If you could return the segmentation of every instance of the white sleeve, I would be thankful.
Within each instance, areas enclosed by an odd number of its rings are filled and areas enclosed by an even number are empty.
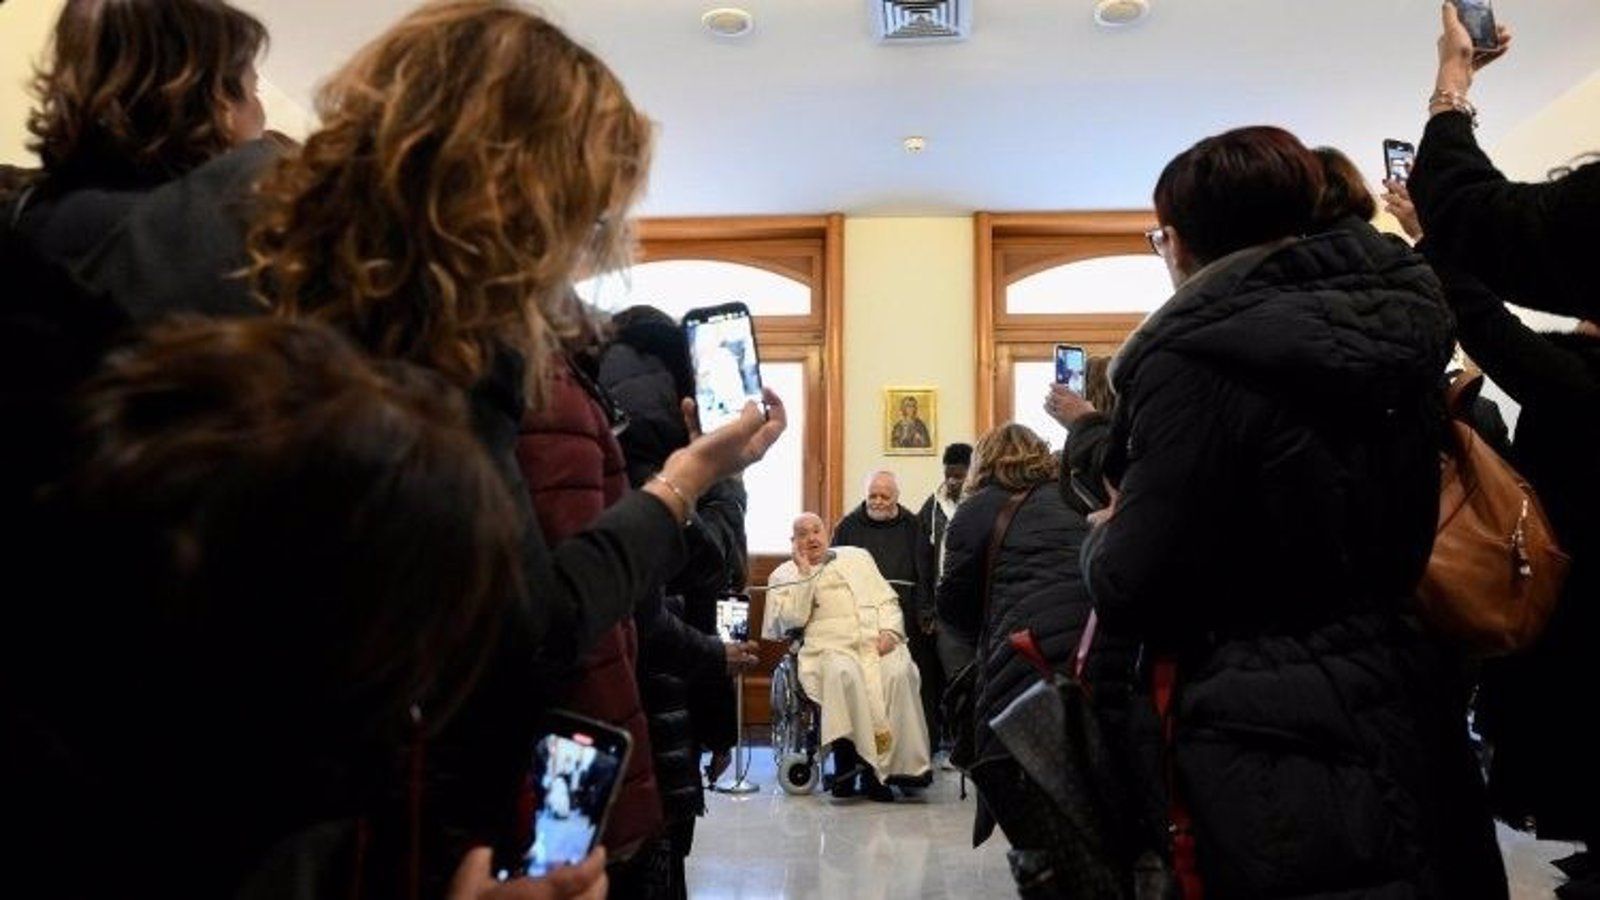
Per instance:
[[[783,640],[786,632],[794,628],[803,628],[808,623],[813,603],[814,580],[802,580],[797,567],[791,562],[778,566],[769,577],[762,629],[762,637],[768,640]]]

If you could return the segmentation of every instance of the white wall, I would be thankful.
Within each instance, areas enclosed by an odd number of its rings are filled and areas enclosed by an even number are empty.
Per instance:
[[[971,216],[928,218],[847,218],[844,241],[845,471],[844,498],[847,511],[862,501],[864,479],[877,469],[891,469],[901,477],[902,503],[915,511],[942,479],[942,446],[957,441],[971,442],[975,410],[974,261],[974,225]],[[883,389],[887,386],[929,385],[938,388],[939,411],[935,455],[922,457],[890,457],[883,455]]]

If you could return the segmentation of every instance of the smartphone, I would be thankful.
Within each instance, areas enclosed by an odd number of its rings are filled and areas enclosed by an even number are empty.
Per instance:
[[[742,643],[749,640],[749,601],[747,597],[723,598],[717,602],[716,617],[717,629],[720,639],[725,643]]]
[[[1498,46],[1498,33],[1490,0],[1450,0],[1471,37],[1474,48],[1481,50],[1495,50]]]
[[[1085,390],[1087,360],[1085,350],[1081,347],[1064,344],[1056,344],[1054,353],[1055,365],[1055,379],[1057,383],[1067,385],[1070,390],[1082,396]]]
[[[1415,157],[1415,148],[1411,143],[1387,138],[1383,143],[1386,179],[1403,183],[1407,181],[1414,165]]]
[[[623,730],[561,710],[550,712],[545,729],[533,746],[531,777],[536,804],[532,816],[532,838],[514,874],[542,877],[554,869],[582,862],[594,848],[603,833],[611,806],[622,782],[631,749],[631,736]],[[502,880],[513,874],[502,870]]]
[[[763,398],[757,346],[750,312],[745,304],[736,302],[692,310],[684,316],[683,323],[695,376],[695,399],[701,434],[710,433],[738,419],[747,403],[752,402],[762,405]]]

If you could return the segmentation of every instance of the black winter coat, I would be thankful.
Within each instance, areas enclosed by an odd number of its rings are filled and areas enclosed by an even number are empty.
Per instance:
[[[737,479],[716,484],[700,498],[685,537],[688,554],[684,566],[669,580],[658,608],[637,618],[641,639],[639,686],[648,719],[657,781],[667,821],[683,821],[704,813],[704,790],[698,764],[702,745],[725,750],[734,738],[732,683],[725,671],[725,655],[721,641],[713,636],[716,599],[745,581],[745,489]],[[679,406],[683,393],[670,361],[684,339],[676,329],[645,322],[623,329],[602,356],[599,381],[630,419],[620,437],[633,487],[642,486],[689,437]]]
[[[1110,448],[1111,420],[1105,413],[1095,412],[1081,417],[1070,430],[1062,451],[1059,478],[1059,490],[1069,506],[1084,515],[1107,506],[1110,502],[1104,482],[1104,466]]]
[[[1581,334],[1540,334],[1525,326],[1483,283],[1447,266],[1440,267],[1448,301],[1457,315],[1460,340],[1470,356],[1522,406],[1510,459],[1537,491],[1573,564],[1560,603],[1541,640],[1526,652],[1484,664],[1479,699],[1478,727],[1494,747],[1489,785],[1497,814],[1517,825],[1532,817],[1542,838],[1562,840],[1600,839],[1600,769],[1596,768],[1587,729],[1595,703],[1580,686],[1594,683],[1591,659],[1600,642],[1600,481],[1595,478],[1597,450],[1600,446],[1600,341]]]
[[[1010,757],[987,724],[1039,677],[1032,666],[1013,651],[1006,640],[1013,631],[1031,629],[1045,657],[1062,671],[1068,669],[1090,609],[1089,595],[1079,570],[1079,555],[1089,528],[1082,515],[1067,505],[1052,484],[1039,484],[1015,513],[994,565],[986,617],[984,587],[993,527],[1012,493],[993,484],[964,499],[952,520],[947,536],[945,571],[936,591],[939,619],[951,635],[976,636],[972,643],[979,664],[975,710],[977,764]]]
[[[896,517],[886,521],[872,520],[863,503],[837,523],[832,540],[834,545],[859,547],[868,551],[885,579],[906,583],[894,585],[909,630],[917,626],[913,623],[929,622],[934,614],[932,599],[933,577],[923,571],[922,537],[916,516],[903,506],[898,507]]]
[[[26,201],[17,229],[45,258],[68,266],[85,285],[113,301],[133,322],[143,322],[181,312],[228,316],[259,313],[265,308],[253,298],[241,271],[248,262],[244,239],[255,184],[280,153],[270,141],[261,140],[245,144],[165,183],[118,187],[42,184]]]
[[[1112,368],[1119,399],[1108,468],[1122,491],[1114,517],[1090,537],[1083,565],[1103,629],[1148,642],[1150,652],[1176,656],[1180,667],[1175,719],[1176,785],[1192,812],[1208,898],[1506,897],[1505,877],[1464,731],[1464,696],[1453,676],[1455,663],[1404,612],[1430,552],[1438,503],[1439,377],[1450,354],[1450,323],[1437,280],[1420,257],[1364,226],[1233,253],[1196,274],[1131,338]]]
[[[1527,184],[1510,182],[1478,147],[1469,116],[1450,110],[1433,116],[1427,126],[1408,187],[1425,233],[1425,253],[1433,264],[1454,266],[1482,280],[1494,292],[1523,306],[1583,318],[1600,318],[1600,281],[1593,272],[1591,232],[1600,215],[1600,163],[1586,165],[1554,182]]]

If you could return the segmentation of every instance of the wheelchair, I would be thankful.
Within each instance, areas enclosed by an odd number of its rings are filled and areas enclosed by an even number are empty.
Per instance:
[[[804,639],[804,630],[796,627],[785,634],[789,648],[773,669],[771,682],[772,743],[779,780],[784,790],[791,795],[804,795],[812,792],[820,781],[823,760],[820,745],[820,707],[806,695],[800,683],[798,667],[798,655]]]

